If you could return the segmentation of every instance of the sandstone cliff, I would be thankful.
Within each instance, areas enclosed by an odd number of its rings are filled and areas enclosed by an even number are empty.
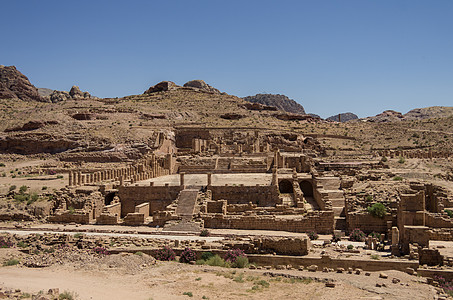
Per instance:
[[[306,113],[302,105],[284,95],[276,94],[256,94],[258,95],[245,97],[243,99],[248,102],[264,104],[264,105],[277,107],[280,110],[292,113],[301,114],[306,114]]]

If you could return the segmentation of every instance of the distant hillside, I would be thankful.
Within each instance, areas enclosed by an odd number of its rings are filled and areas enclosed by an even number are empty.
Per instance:
[[[352,120],[358,119],[358,116],[353,113],[349,112],[345,113],[342,113],[331,116],[326,119],[327,120],[339,122],[346,122]]]
[[[38,92],[40,96],[45,97],[50,96],[52,94],[53,90],[46,88],[38,88]]]
[[[256,94],[258,95],[245,97],[243,99],[246,101],[254,103],[259,103],[264,105],[273,106],[283,111],[299,114],[306,114],[304,107],[295,101],[291,99],[284,95],[276,94]]]
[[[433,118],[437,118],[448,117],[453,115],[453,107],[435,106],[431,107],[421,108],[414,109],[405,114],[404,113],[404,118],[408,120],[426,119]]]

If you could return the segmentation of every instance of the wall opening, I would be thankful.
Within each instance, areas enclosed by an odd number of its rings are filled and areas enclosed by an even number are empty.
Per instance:
[[[279,189],[280,193],[294,193],[292,183],[288,180],[283,180],[279,182]]]
[[[313,188],[312,184],[308,181],[302,181],[300,182],[299,183],[300,189],[301,189],[304,195],[304,196],[309,197],[313,197]]]

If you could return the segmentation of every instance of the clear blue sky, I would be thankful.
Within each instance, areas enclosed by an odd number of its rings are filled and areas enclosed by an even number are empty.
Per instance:
[[[400,1],[396,0],[250,1],[246,0],[172,1],[62,1],[12,1],[0,0],[0,25],[1,31],[0,64],[14,65],[29,78],[35,86],[68,91],[73,84],[100,97],[118,97],[140,93],[159,81],[168,80],[181,84],[193,79],[202,79],[222,91],[241,97],[263,92],[284,94],[302,104],[307,111],[326,117],[341,112],[351,111],[362,117],[375,115],[387,109],[393,109],[404,113],[413,108],[437,105],[453,106],[453,0],[424,1],[414,0]]]

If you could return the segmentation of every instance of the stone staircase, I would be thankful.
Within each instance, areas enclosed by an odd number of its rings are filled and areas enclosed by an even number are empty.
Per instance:
[[[346,230],[345,205],[345,201],[344,192],[340,188],[341,181],[339,177],[322,177],[317,180],[323,185],[323,191],[328,193],[329,199],[331,201],[334,214],[335,222],[335,230]]]
[[[195,206],[198,194],[198,190],[196,189],[185,189],[180,192],[180,193],[178,197],[178,202],[176,210],[176,214],[179,216],[184,217],[188,217],[192,218],[193,214],[194,214]]]
[[[174,231],[195,232],[199,232],[202,228],[201,222],[196,222],[192,219],[195,213],[195,209],[198,196],[198,189],[186,188],[179,193],[177,200],[177,205],[175,213],[181,219],[173,221],[170,221],[165,224],[163,230],[166,231]]]

